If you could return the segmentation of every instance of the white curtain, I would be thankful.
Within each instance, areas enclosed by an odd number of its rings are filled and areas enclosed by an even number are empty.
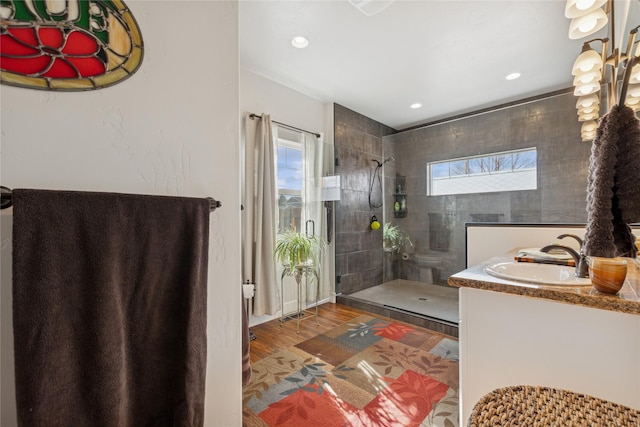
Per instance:
[[[255,283],[255,292],[253,310],[254,316],[273,315],[279,310],[279,288],[277,284],[274,257],[277,219],[274,142],[277,137],[269,115],[264,113],[261,118],[251,119],[247,113],[245,124],[245,170],[243,230],[243,279]]]

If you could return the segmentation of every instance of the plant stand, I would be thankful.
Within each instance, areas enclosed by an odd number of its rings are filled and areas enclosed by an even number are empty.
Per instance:
[[[297,321],[297,327],[296,332],[299,333],[299,329],[300,321],[312,317],[316,317],[316,324],[319,325],[318,314],[319,286],[319,276],[314,266],[308,265],[301,265],[295,266],[293,272],[289,266],[285,265],[281,278],[281,309],[282,311],[280,323],[282,327],[289,317],[295,317]],[[297,284],[297,311],[285,315],[284,310],[284,277],[293,275]],[[310,274],[316,281],[315,312],[303,307],[307,304],[303,301],[302,290],[302,281],[303,275],[306,279]],[[310,317],[303,318],[305,312],[310,313]]]

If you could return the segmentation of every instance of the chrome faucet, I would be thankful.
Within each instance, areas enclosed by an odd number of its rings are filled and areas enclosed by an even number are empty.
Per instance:
[[[588,258],[584,255],[583,250],[583,240],[578,236],[574,234],[562,234],[556,237],[559,239],[562,239],[566,237],[570,237],[575,239],[579,245],[579,260],[576,264],[576,273],[577,277],[584,277],[582,276],[578,276],[578,272],[588,278]]]
[[[576,265],[575,276],[579,278],[588,278],[588,266],[586,257],[583,253],[579,253],[571,247],[555,244],[550,244],[540,249],[541,252],[548,252],[553,249],[557,249],[562,250],[566,252],[571,255],[574,260]]]
[[[578,243],[580,248],[580,252],[582,252],[583,242],[583,241],[579,236],[572,234],[562,234],[558,236],[557,235],[557,239],[562,239],[566,237],[571,237],[575,239]]]

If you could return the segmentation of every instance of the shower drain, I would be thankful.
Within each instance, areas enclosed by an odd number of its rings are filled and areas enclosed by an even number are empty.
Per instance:
[[[428,301],[428,299],[424,297],[419,297],[418,299],[421,301]]]

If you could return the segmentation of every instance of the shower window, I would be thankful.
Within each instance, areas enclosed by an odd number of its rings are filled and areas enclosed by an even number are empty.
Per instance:
[[[494,153],[481,156],[474,156],[427,163],[427,196],[445,195],[525,190],[535,190],[537,186],[537,148],[530,148],[521,150]]]
[[[276,144],[277,154],[276,175],[277,179],[278,229],[279,232],[294,229],[300,231],[300,227],[302,223],[303,189],[303,180],[302,143],[279,138]]]

